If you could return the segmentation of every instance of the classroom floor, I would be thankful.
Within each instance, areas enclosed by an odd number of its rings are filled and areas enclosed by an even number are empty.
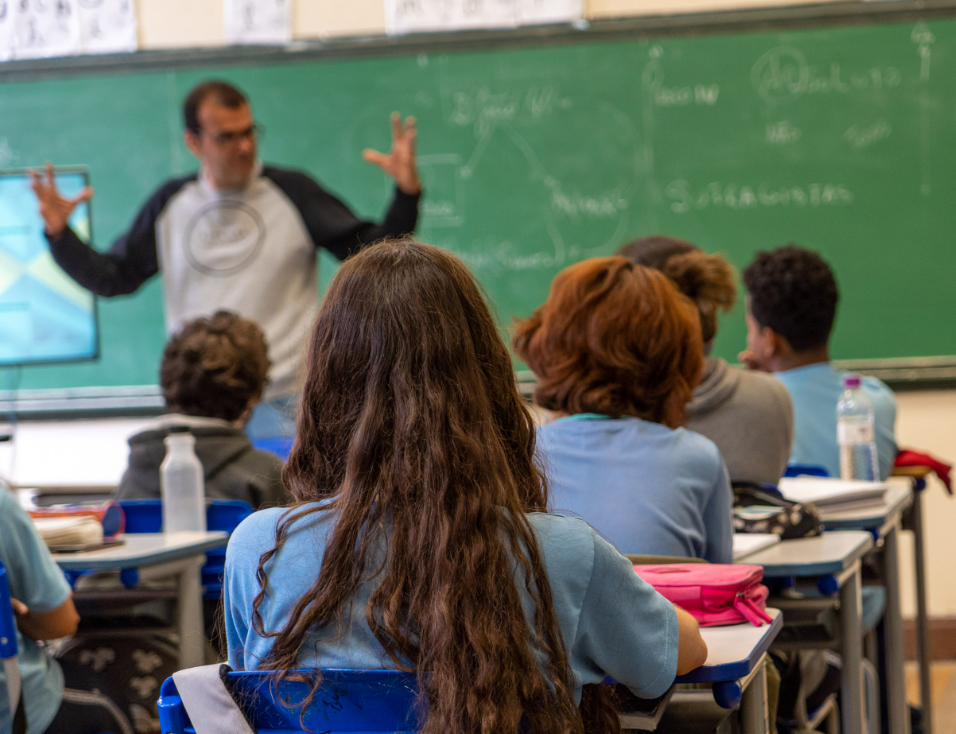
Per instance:
[[[934,708],[934,734],[956,734],[956,661],[933,662],[931,667],[932,689]],[[918,704],[919,698],[919,690],[918,675],[916,663],[907,663],[906,668],[907,699],[912,704]]]

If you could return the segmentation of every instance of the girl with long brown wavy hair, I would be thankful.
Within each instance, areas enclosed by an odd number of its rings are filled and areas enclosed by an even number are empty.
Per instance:
[[[714,442],[681,427],[685,409],[703,369],[701,329],[697,310],[662,273],[635,264],[622,256],[589,259],[568,267],[555,277],[547,301],[528,318],[515,325],[515,351],[539,377],[534,398],[557,418],[539,430],[539,456],[550,471],[553,509],[584,518],[622,553],[696,557],[719,563],[732,562],[732,491],[723,460]]]
[[[582,688],[611,676],[646,698],[664,693],[677,673],[700,665],[707,653],[694,621],[637,578],[629,564],[583,522],[545,514],[548,490],[534,463],[535,426],[517,391],[511,361],[477,285],[460,260],[411,239],[369,247],[343,264],[325,296],[308,347],[308,365],[296,440],[283,478],[298,502],[292,509],[256,512],[232,534],[227,555],[224,600],[230,664],[238,669],[390,668],[417,672],[426,734],[558,734],[619,729],[618,720],[601,695],[587,695],[579,712]]]

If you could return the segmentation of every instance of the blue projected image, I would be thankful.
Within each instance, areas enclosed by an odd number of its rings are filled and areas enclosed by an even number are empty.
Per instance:
[[[94,296],[76,283],[54,262],[44,235],[36,197],[29,187],[30,177],[22,172],[0,174],[0,365],[88,359],[98,356],[97,322]],[[86,172],[72,170],[56,172],[56,182],[63,196],[70,197],[79,193],[87,184]],[[88,201],[77,205],[70,219],[70,226],[83,241],[90,242],[90,211]]]

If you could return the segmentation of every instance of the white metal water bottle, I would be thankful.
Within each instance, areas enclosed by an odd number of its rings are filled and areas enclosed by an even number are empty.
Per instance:
[[[870,399],[861,387],[861,379],[859,375],[846,375],[844,379],[844,391],[837,405],[837,435],[840,453],[840,464],[841,478],[847,480],[861,480],[874,481],[879,480],[879,471],[874,426],[874,411]]]
[[[206,514],[203,467],[194,451],[195,437],[187,432],[174,432],[165,437],[166,455],[160,467],[160,484],[162,500],[163,532],[169,533],[183,531],[206,531]]]

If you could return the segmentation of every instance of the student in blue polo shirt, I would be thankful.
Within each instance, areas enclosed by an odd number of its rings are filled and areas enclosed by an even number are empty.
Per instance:
[[[739,358],[750,367],[773,373],[787,388],[793,401],[794,419],[794,439],[790,464],[823,466],[831,476],[840,477],[836,411],[846,373],[835,368],[830,361],[828,344],[836,314],[839,297],[837,282],[829,265],[815,252],[793,245],[789,245],[769,252],[758,252],[753,261],[742,273],[748,293],[746,317],[748,330],[747,349]],[[893,392],[878,378],[863,377],[862,386],[874,407],[876,444],[881,478],[886,479],[890,474],[898,449],[895,436],[896,403]]]
[[[732,494],[727,469],[716,445],[710,439],[680,426],[704,366],[700,319],[697,309],[666,275],[618,256],[587,260],[565,269],[555,278],[547,301],[528,319],[517,323],[514,341],[516,352],[538,376],[535,400],[556,418],[538,430],[539,459],[551,482],[553,511],[582,517],[622,553],[695,557],[722,564],[732,562]]]
[[[28,733],[33,734],[89,734],[108,730],[120,734],[131,731],[129,725],[113,704],[99,693],[65,688],[63,670],[37,642],[65,637],[76,631],[79,618],[72,601],[71,589],[38,534],[28,514],[20,507],[12,493],[0,486],[0,558],[6,570],[18,629],[18,656]],[[9,709],[6,695],[0,695],[0,732],[11,732],[13,713]],[[5,689],[5,674],[0,668],[0,689]]]

